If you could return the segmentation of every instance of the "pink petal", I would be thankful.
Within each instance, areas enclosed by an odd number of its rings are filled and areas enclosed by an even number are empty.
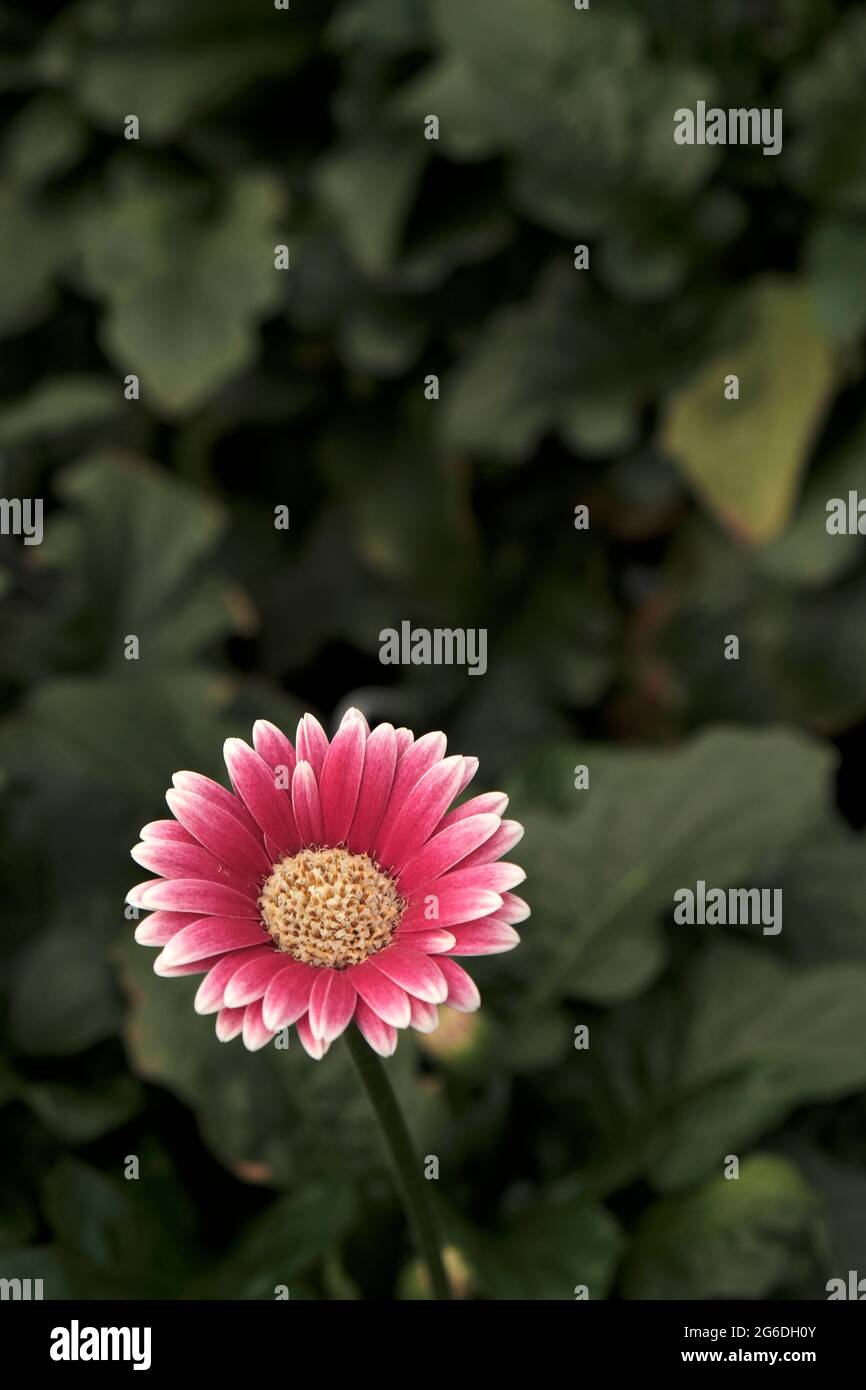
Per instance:
[[[397,751],[397,743],[395,731],[392,725],[385,723],[375,727],[367,740],[359,793],[352,823],[347,839],[347,847],[355,854],[369,851],[385,810],[393,782]]]
[[[227,739],[224,745],[224,758],[235,790],[269,842],[277,847],[280,857],[296,852],[300,847],[300,839],[292,812],[289,791],[276,787],[273,771],[262,757],[240,739]]]
[[[232,816],[258,840],[260,833],[255,822],[238,798],[220,784],[198,773],[187,771],[174,773],[172,780],[174,787],[178,790],[199,796]]]
[[[325,842],[331,845],[339,845],[346,840],[356,808],[364,763],[367,736],[364,723],[357,716],[343,722],[326,753],[319,780]],[[315,1025],[311,1006],[311,1026]]]
[[[404,990],[375,968],[369,959],[351,968],[347,972],[361,999],[385,1022],[397,1028],[407,1028],[410,1018],[410,1003]]]
[[[438,762],[425,773],[409,793],[391,830],[386,837],[379,836],[380,853],[377,857],[381,866],[386,868],[392,866],[398,870],[420,849],[432,832],[455,795],[463,772],[463,759],[458,754]]]
[[[426,954],[437,954],[450,951],[457,939],[451,932],[438,928],[410,931],[404,933],[398,928],[396,935],[396,943],[422,952]]]
[[[508,795],[498,792],[491,792],[478,795],[448,811],[436,829],[440,831],[470,816],[489,813],[501,816],[507,807],[508,803]]]
[[[320,1060],[326,1053],[330,1044],[324,1040],[315,1037],[311,1030],[307,1014],[297,1020],[296,1027],[299,1038],[305,1050],[313,1060]]]
[[[400,761],[408,749],[414,742],[414,735],[411,729],[402,726],[395,729],[395,736],[397,748],[397,760]]]
[[[514,948],[520,941],[519,935],[510,925],[494,917],[489,917],[482,920],[464,925],[455,925],[452,930],[456,940],[455,945],[446,953],[450,956],[477,956],[501,953]]]
[[[444,1002],[447,994],[447,984],[437,962],[417,951],[401,945],[390,945],[370,959],[369,963],[377,970],[409,993],[432,1003]]]
[[[141,828],[140,835],[142,840],[171,841],[188,844],[194,844],[198,843],[190,833],[174,819],[164,819],[150,822]]]
[[[368,1044],[381,1056],[390,1057],[396,1049],[398,1033],[396,1029],[382,1020],[380,1016],[367,1006],[362,999],[357,999],[355,1022]]]
[[[515,924],[526,920],[530,915],[529,905],[521,898],[511,892],[507,892],[502,895],[502,907],[495,913],[498,918],[510,924]]]
[[[224,955],[217,961],[199,987],[194,1002],[195,1011],[200,1014],[212,1013],[223,1007],[225,989],[234,974],[250,961],[272,955],[274,948],[271,944],[235,951]]]
[[[303,760],[298,762],[293,776],[291,792],[293,812],[303,846],[324,844],[324,831],[318,787],[313,769],[307,761]]]
[[[265,720],[256,720],[253,729],[253,738],[255,750],[272,770],[285,769],[288,774],[286,786],[290,786],[291,774],[296,763],[296,754],[293,746],[285,734],[273,724]]]
[[[176,933],[164,947],[160,959],[167,966],[172,966],[196,959],[268,943],[268,938],[260,924],[233,919],[205,917],[198,920]]]
[[[438,963],[446,979],[448,990],[446,1002],[448,1006],[462,1012],[472,1012],[480,1006],[480,994],[474,982],[464,969],[454,961],[446,957],[441,957]]]
[[[207,850],[197,843],[183,843],[176,841],[147,840],[137,845],[131,850],[131,857],[141,866],[166,878],[194,878],[224,884],[246,893],[251,885],[248,878],[222,864]]]
[[[499,817],[492,815],[481,815],[467,818],[433,835],[416,854],[409,859],[399,876],[399,888],[404,897],[425,886],[458,863],[465,864],[467,857],[494,837],[500,825]]]
[[[458,789],[457,795],[460,795],[474,778],[478,770],[479,762],[478,758],[473,756],[468,756],[464,758],[464,770],[460,785]]]
[[[443,759],[447,743],[444,733],[432,732],[408,746],[402,756],[398,756],[393,782],[384,814],[375,838],[374,847],[377,851],[387,840],[397,822],[406,799],[416,784],[432,766]]]
[[[329,1043],[340,1036],[350,1022],[355,1009],[357,998],[356,990],[345,972],[324,968],[317,970],[310,996],[308,1017],[312,1033]]]
[[[282,953],[273,948],[268,954],[256,957],[243,964],[228,980],[225,988],[224,1003],[230,1007],[238,1007],[262,999],[268,986],[283,967]]]
[[[266,856],[259,836],[254,837],[246,827],[224,808],[196,794],[185,791],[173,791],[166,794],[166,799],[173,813],[185,828],[220,861],[244,874],[261,877],[270,872],[271,865]]]
[[[258,1051],[273,1039],[274,1033],[266,1027],[263,1021],[261,1001],[258,1000],[247,1005],[244,1012],[243,1029],[243,1042],[248,1051]]]
[[[135,927],[134,938],[137,943],[146,946],[162,946],[181,929],[198,919],[198,914],[178,913],[162,911],[152,913]]]
[[[140,908],[144,908],[144,898],[146,893],[154,884],[157,880],[149,879],[130,888],[126,895],[125,901],[129,904]]]
[[[222,1042],[227,1042],[238,1036],[242,1030],[246,1011],[244,1007],[238,1009],[224,1008],[218,1012],[215,1026],[216,1036]]]
[[[271,864],[274,865],[283,857],[283,852],[278,845],[265,836],[264,841],[265,851]]]
[[[410,1026],[419,1032],[426,1033],[433,1032],[439,1025],[439,1011],[437,1006],[412,996],[410,1000],[411,1008]]]
[[[228,886],[197,879],[180,879],[176,880],[153,880],[141,896],[141,904],[149,909],[160,909],[183,912],[193,912],[221,917],[259,919],[259,911],[254,898]]]
[[[307,1012],[310,994],[316,975],[315,969],[298,962],[290,961],[268,985],[263,1002],[263,1017],[268,1026],[276,1030],[291,1024]]]
[[[442,889],[474,891],[485,889],[495,893],[503,894],[525,880],[526,876],[525,871],[518,865],[505,861],[498,861],[491,863],[476,864],[469,867],[460,866],[444,875],[437,883],[436,888]]]
[[[328,747],[328,740],[324,730],[318,720],[312,714],[305,714],[299,721],[296,738],[296,751],[298,761],[306,761],[311,767],[317,779],[322,768]]]
[[[211,956],[174,965],[166,964],[162,953],[154,959],[153,965],[154,973],[163,978],[171,978],[208,972],[216,962],[219,957]]]
[[[434,885],[434,891],[425,895],[425,900],[414,903],[407,909],[400,925],[408,930],[419,927],[437,927],[449,928],[455,924],[472,921],[493,914],[503,917],[501,910],[503,899],[500,894],[484,889],[473,890],[464,888],[448,889],[443,878]],[[436,916],[427,917],[428,909],[436,907]],[[433,902],[427,903],[428,897]]]
[[[340,728],[342,728],[348,723],[354,720],[360,721],[364,728],[366,736],[370,735],[370,726],[363,712],[358,707],[349,707],[345,712],[341,720]]]
[[[461,868],[466,868],[478,863],[492,862],[508,852],[523,838],[525,828],[519,823],[512,820],[502,821],[496,833],[463,860],[460,865]]]

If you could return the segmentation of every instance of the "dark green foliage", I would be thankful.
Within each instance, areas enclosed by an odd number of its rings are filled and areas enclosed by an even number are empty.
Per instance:
[[[221,742],[264,716],[292,731],[299,712],[362,703],[372,719],[448,731],[450,748],[481,756],[480,788],[509,788],[533,915],[514,954],[470,963],[484,998],[482,1014],[420,1041],[407,1034],[389,1068],[422,1154],[440,1158],[438,1193],[462,1288],[480,1298],[668,1297],[824,1297],[826,1279],[866,1268],[866,945],[863,757],[866,723],[866,559],[860,537],[827,536],[826,501],[865,484],[866,15],[843,0],[596,1],[583,13],[564,0],[324,0],[280,10],[239,0],[66,0],[42,20],[31,4],[0,5],[0,453],[0,494],[46,499],[44,544],[0,536],[0,878],[4,907],[0,1016],[0,1274],[43,1279],[49,1297],[274,1298],[411,1297],[423,1293],[371,1120],[340,1045],[319,1065],[300,1051],[221,1046],[191,1007],[192,980],[157,980],[122,905],[139,872],[127,856],[178,768],[221,776]],[[702,98],[722,105],[783,107],[784,150],[674,145],[673,112]],[[674,924],[673,892],[696,883],[784,888],[784,931]],[[401,623],[489,629],[488,672],[379,664],[379,630]],[[722,398],[727,373],[740,375],[740,401]],[[727,635],[740,635],[740,661],[722,659]]]

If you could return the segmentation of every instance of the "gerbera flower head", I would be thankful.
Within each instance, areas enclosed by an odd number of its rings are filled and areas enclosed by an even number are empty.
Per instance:
[[[193,772],[176,773],[166,799],[174,818],[149,823],[131,853],[136,862],[159,876],[131,889],[127,901],[151,913],[135,930],[138,943],[162,948],[153,968],[160,975],[204,974],[194,1005],[199,1014],[216,1013],[216,1033],[223,1042],[242,1034],[246,1047],[255,1051],[292,1023],[306,1051],[317,1060],[353,1021],[378,1054],[393,1054],[399,1028],[430,1032],[438,1025],[438,1004],[469,1013],[480,1005],[477,987],[455,958],[496,953],[519,944],[514,925],[530,914],[527,905],[511,891],[525,876],[518,866],[500,860],[524,833],[516,822],[503,819],[508,797],[494,791],[454,805],[477,771],[477,759],[447,753],[444,733],[414,734],[386,723],[370,729],[361,712],[352,708],[330,743],[320,723],[308,713],[299,722],[295,745],[270,722],[256,722],[252,746],[229,738],[224,754],[233,790]]]

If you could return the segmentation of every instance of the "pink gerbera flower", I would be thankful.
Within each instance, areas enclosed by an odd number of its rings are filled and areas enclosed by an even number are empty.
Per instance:
[[[226,741],[225,758],[234,792],[196,773],[178,772],[166,799],[175,818],[146,825],[131,857],[160,877],[131,889],[127,901],[152,913],[135,930],[138,943],[163,947],[153,966],[163,976],[205,973],[194,1004],[198,1013],[216,1013],[216,1035],[224,1042],[242,1033],[246,1047],[255,1051],[293,1023],[306,1051],[318,1060],[353,1019],[373,1050],[386,1057],[394,1052],[399,1028],[433,1031],[439,1003],[467,1012],[481,1002],[476,986],[454,957],[504,952],[519,943],[513,924],[528,916],[528,906],[510,891],[526,877],[518,866],[497,861],[523,836],[518,823],[501,819],[508,797],[496,792],[477,796],[449,810],[477,771],[477,758],[445,755],[445,734],[432,732],[416,740],[411,731],[382,724],[371,730],[358,710],[349,710],[332,742],[309,713],[298,724],[296,747],[272,723],[256,722],[253,748],[237,738]]]

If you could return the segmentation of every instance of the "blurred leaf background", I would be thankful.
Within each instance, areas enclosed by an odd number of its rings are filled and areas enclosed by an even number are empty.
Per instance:
[[[479,785],[510,790],[533,913],[517,953],[473,962],[485,1007],[420,1041],[407,1034],[390,1068],[423,1153],[440,1156],[438,1192],[462,1292],[473,1298],[571,1299],[582,1284],[592,1298],[823,1297],[827,1278],[866,1268],[866,794],[866,566],[861,538],[826,535],[825,503],[862,483],[866,461],[866,12],[842,0],[609,1],[578,13],[567,0],[297,0],[288,12],[245,0],[57,0],[0,4],[0,493],[46,499],[45,544],[2,536],[0,677],[3,895],[0,1273],[44,1278],[47,1297],[261,1298],[404,1298],[424,1295],[370,1120],[339,1046],[319,1065],[300,1053],[221,1046],[190,1006],[194,980],[157,981],[122,904],[136,871],[127,854],[178,767],[219,775],[221,741],[264,716],[290,728],[305,707],[327,720],[351,702],[375,719],[447,731],[451,748],[480,755]],[[673,891],[696,882],[784,888],[784,931],[673,926]],[[697,101],[783,108],[783,152],[673,144],[673,110]],[[489,673],[379,665],[379,629],[401,623],[489,629]],[[726,374],[740,374],[740,402],[722,398]],[[721,658],[730,633],[740,636],[740,661]],[[124,660],[126,635],[140,637],[140,660]],[[574,269],[576,245],[589,246],[590,270]],[[275,246],[289,247],[290,270],[274,269]]]

